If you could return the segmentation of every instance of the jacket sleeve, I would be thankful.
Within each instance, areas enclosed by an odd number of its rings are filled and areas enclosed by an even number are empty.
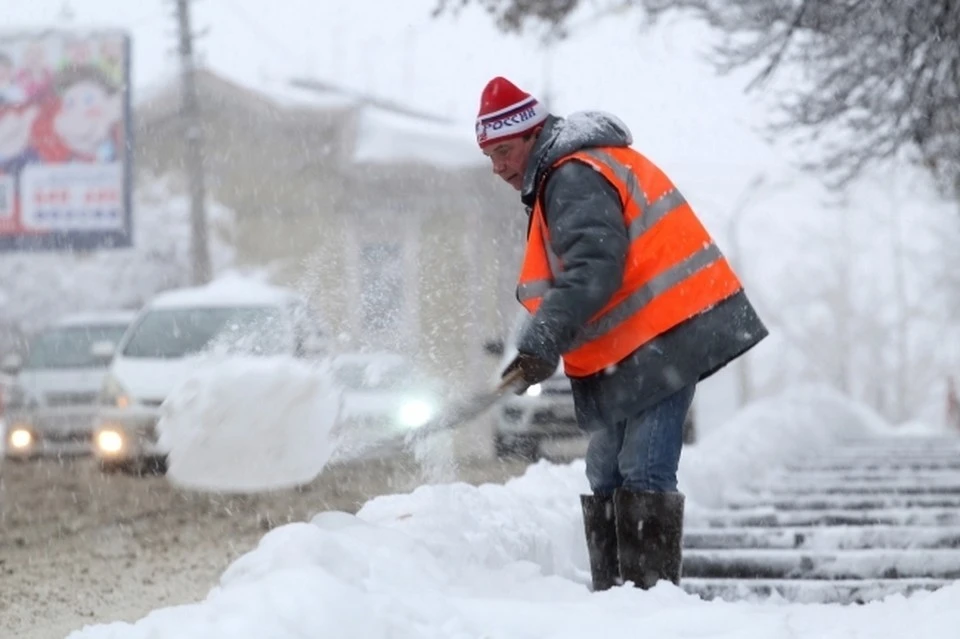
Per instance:
[[[619,196],[615,188],[598,171],[580,161],[568,161],[549,174],[543,196],[543,204],[552,248],[562,264],[563,271],[555,276],[554,285],[545,295],[540,307],[519,336],[517,347],[519,351],[533,354],[553,363],[570,348],[582,327],[606,304],[621,285],[629,241]]]

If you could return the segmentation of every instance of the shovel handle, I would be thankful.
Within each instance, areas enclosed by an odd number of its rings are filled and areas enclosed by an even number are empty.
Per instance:
[[[522,382],[522,371],[515,369],[503,377],[493,392],[487,391],[471,399],[459,406],[455,404],[443,414],[431,423],[410,432],[403,436],[406,444],[421,439],[433,433],[449,429],[467,421],[478,415],[492,406],[518,382]]]
[[[497,393],[502,393],[506,391],[517,382],[522,380],[522,372],[518,367],[502,378],[497,388]]]

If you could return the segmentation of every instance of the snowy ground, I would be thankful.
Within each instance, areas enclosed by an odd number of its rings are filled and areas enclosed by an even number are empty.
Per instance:
[[[197,603],[157,609],[137,622],[89,626],[70,635],[70,639],[143,639],[343,637],[577,637],[600,634],[663,637],[809,638],[863,636],[900,638],[906,633],[927,637],[955,637],[960,623],[960,585],[857,607],[788,604],[781,602],[705,602],[668,584],[645,593],[626,586],[603,593],[589,593],[587,562],[577,495],[586,490],[582,461],[563,465],[540,463],[506,484],[473,485],[453,483],[420,486],[411,493],[382,496],[368,501],[355,515],[331,510],[269,531],[254,550],[237,558]],[[735,489],[742,479],[775,469],[782,461],[828,448],[839,440],[879,434],[888,428],[867,412],[825,391],[801,390],[751,408],[683,454],[683,488],[690,498],[688,520],[697,521]]]
[[[420,483],[420,469],[408,459],[328,467],[317,480],[301,488],[256,495],[230,496],[184,492],[160,476],[136,477],[102,474],[90,458],[65,462],[5,463],[0,489],[0,639],[61,639],[86,624],[139,619],[156,607],[200,601],[235,559],[254,548],[267,530],[294,521],[303,521],[326,509],[353,513],[373,496],[412,489]],[[489,462],[460,466],[461,477],[468,482],[501,481],[524,471],[521,463],[501,464]]]
[[[774,638],[871,636],[899,638],[910,632],[925,637],[955,637],[960,617],[960,585],[906,599],[898,597],[860,607],[704,602],[666,584],[644,593],[628,587],[597,594],[588,593],[579,518],[571,495],[582,489],[580,463],[567,466],[536,465],[526,476],[503,485],[422,487],[411,494],[377,498],[355,515],[325,511],[308,522],[285,525],[266,534],[256,550],[233,562],[203,602],[155,611],[138,623],[90,627],[71,638],[318,637],[543,637],[624,636],[643,627],[644,636]]]

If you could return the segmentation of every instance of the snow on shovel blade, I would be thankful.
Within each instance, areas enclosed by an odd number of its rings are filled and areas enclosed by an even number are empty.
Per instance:
[[[163,405],[157,429],[160,435],[159,446],[168,452],[167,478],[178,487],[197,491],[231,493],[249,493],[286,489],[309,483],[319,475],[332,455],[334,444],[332,433],[338,417],[340,394],[333,384],[329,372],[323,368],[281,358],[249,357],[231,357],[198,362],[191,375],[173,390]]]

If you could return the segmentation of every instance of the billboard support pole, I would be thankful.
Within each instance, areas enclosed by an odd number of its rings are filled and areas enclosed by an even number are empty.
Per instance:
[[[210,281],[212,273],[209,251],[209,238],[205,207],[205,188],[203,168],[203,148],[202,133],[199,117],[199,103],[196,89],[193,50],[193,35],[190,24],[189,0],[176,0],[179,38],[178,50],[181,64],[181,117],[185,140],[185,152],[184,165],[189,186],[191,233],[191,262],[193,283],[199,286]]]

